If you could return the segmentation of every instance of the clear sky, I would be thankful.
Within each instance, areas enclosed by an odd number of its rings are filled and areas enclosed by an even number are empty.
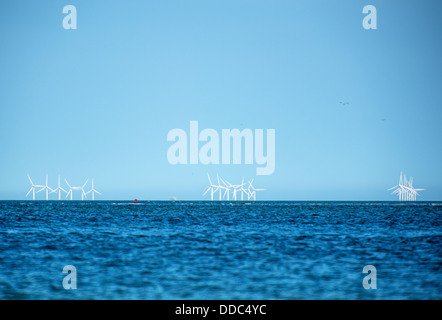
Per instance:
[[[386,189],[396,185],[401,171],[414,178],[414,187],[426,188],[419,200],[442,200],[442,126],[442,1],[402,0],[289,0],[86,1],[70,0],[31,1],[1,0],[0,6],[0,199],[23,199],[30,186],[26,174],[30,174],[35,183],[44,184],[45,174],[49,174],[49,183],[54,188],[59,174],[73,185],[80,185],[88,178],[94,178],[96,188],[104,194],[101,199],[200,199],[207,186],[207,173],[223,177],[233,183],[255,178],[255,187],[268,189],[258,195],[258,200],[396,200]],[[276,130],[276,166],[273,175],[256,176],[256,165],[170,165],[166,157],[171,142],[165,140],[170,129],[181,128],[189,132],[190,120],[197,120],[201,129],[259,128]],[[77,7],[77,30],[63,30],[63,7],[69,3]],[[362,7],[370,4],[377,7],[377,30],[364,30]],[[339,101],[349,101],[344,107]]]

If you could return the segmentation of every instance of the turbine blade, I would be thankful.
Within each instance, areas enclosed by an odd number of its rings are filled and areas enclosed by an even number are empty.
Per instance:
[[[204,197],[211,188],[210,186],[204,193],[203,195]]]
[[[221,178],[220,179],[227,188],[227,185],[225,181]]]

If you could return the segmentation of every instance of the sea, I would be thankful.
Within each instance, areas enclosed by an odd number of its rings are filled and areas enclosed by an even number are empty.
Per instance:
[[[0,299],[173,299],[187,300],[200,299],[267,299],[340,299],[442,299],[442,202],[293,202],[273,201],[269,202],[187,201],[140,201],[136,204],[128,201],[0,201]]]

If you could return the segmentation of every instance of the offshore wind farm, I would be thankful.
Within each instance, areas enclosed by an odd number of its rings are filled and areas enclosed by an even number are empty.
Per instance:
[[[391,193],[398,196],[398,200],[401,201],[416,201],[417,197],[417,196],[421,195],[417,192],[419,191],[423,191],[426,189],[417,189],[413,187],[413,176],[408,179],[407,179],[406,175],[401,172],[400,174],[399,181],[398,185],[388,189],[387,191],[395,190]]]
[[[214,184],[208,173],[207,174],[209,185],[202,195],[204,198],[207,194],[211,201],[246,201],[256,201],[256,193],[267,189],[262,188],[257,188],[253,185],[254,179],[248,180],[246,183],[243,177],[240,184],[233,184],[216,174],[216,179]],[[81,186],[71,186],[67,179],[64,179],[66,185],[64,189],[60,183],[60,176],[58,176],[58,184],[54,189],[48,185],[48,174],[45,178],[45,184],[35,184],[28,173],[27,177],[31,185],[25,197],[31,196],[32,200],[36,200],[36,195],[41,192],[45,192],[45,200],[49,200],[49,196],[54,193],[58,196],[58,200],[62,200],[62,194],[65,194],[64,199],[74,200],[74,191],[80,194],[81,200],[87,200],[90,193],[91,200],[95,200],[95,194],[102,195],[102,193],[95,189],[94,182],[92,178],[91,186],[88,191],[85,190],[89,180],[88,178]],[[406,174],[401,172],[399,178],[398,184],[386,190],[399,197],[397,201],[417,201],[417,196],[420,196],[419,192],[426,190],[421,188],[415,188],[413,185],[413,177],[407,178]]]
[[[258,189],[253,186],[254,179],[245,183],[243,177],[241,184],[232,184],[228,181],[223,179],[217,174],[217,184],[213,184],[209,174],[207,174],[209,186],[203,194],[203,198],[208,193],[211,201],[217,200],[221,201],[224,200],[230,201],[245,200],[251,200],[256,201],[256,191],[263,191],[266,189]],[[218,199],[216,197],[216,192],[218,192]],[[236,195],[239,193],[240,196]],[[232,196],[230,199],[230,194]]]
[[[45,191],[45,200],[49,200],[49,196],[53,193],[58,194],[58,200],[62,200],[62,193],[66,194],[65,195],[64,199],[74,200],[74,191],[79,192],[82,200],[86,200],[89,193],[91,193],[92,199],[90,200],[95,200],[95,194],[103,195],[98,191],[94,187],[94,181],[92,178],[92,184],[90,190],[86,192],[85,189],[89,179],[88,179],[80,186],[71,186],[66,178],[64,180],[66,184],[66,190],[60,184],[60,176],[58,176],[58,183],[57,187],[53,188],[48,185],[48,175],[46,174],[45,185],[34,184],[34,183],[29,174],[27,176],[31,186],[29,190],[26,195],[26,197],[32,195],[32,200],[36,200],[36,195],[41,192]]]

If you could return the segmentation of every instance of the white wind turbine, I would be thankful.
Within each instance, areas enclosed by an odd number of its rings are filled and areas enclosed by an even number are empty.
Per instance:
[[[72,193],[73,189],[68,182],[66,178],[65,181],[69,188],[69,190],[66,195],[65,199],[67,199],[70,194],[70,200],[74,200],[73,199]]]
[[[84,183],[82,187],[80,187],[81,192],[82,190],[81,199],[84,200],[84,198],[87,198],[86,194],[84,190],[85,187],[88,181],[88,178],[85,183]]]
[[[230,185],[231,187],[230,183],[229,183],[225,181],[221,178],[219,179],[223,182],[224,186],[221,188],[225,189],[224,196],[225,197],[227,198],[227,201],[229,201],[230,191]]]
[[[219,187],[220,186],[213,185],[210,178],[209,174],[207,174],[210,186],[208,188],[204,193],[203,196],[205,196],[209,190],[210,192],[211,190],[211,199],[213,202],[213,196],[216,191],[218,191]]]
[[[51,193],[54,192],[54,193],[58,191],[58,200],[61,200],[61,191],[62,191],[66,193],[67,193],[67,191],[61,187],[60,182],[60,176],[58,176],[58,187],[55,189],[51,191]]]
[[[233,200],[235,200],[236,202],[237,198],[237,192],[241,190],[242,186],[243,185],[232,185],[232,190]]]
[[[413,177],[410,177],[410,178],[406,186],[406,187],[409,191],[409,199],[413,201],[416,201],[416,199],[419,194],[417,191],[422,191],[426,189],[415,189],[412,184],[413,182]]]
[[[94,188],[94,181],[92,178],[92,189],[85,194],[93,193],[92,194],[92,200],[94,200],[94,194],[97,193],[101,195],[102,195],[100,192],[95,189]]]
[[[36,194],[35,189],[38,188],[44,188],[44,186],[40,185],[34,185],[33,182],[30,177],[28,173],[28,178],[31,183],[31,187],[27,194],[26,193],[26,198],[31,192],[32,190],[33,200],[35,200],[35,192]],[[37,191],[38,192],[41,190]]]
[[[387,189],[387,191],[389,191],[395,189],[392,193],[398,195],[399,201],[416,201],[416,197],[420,194],[416,191],[422,191],[426,189],[415,189],[412,184],[413,182],[413,177],[410,177],[409,181],[408,179],[407,181],[406,175],[401,172],[399,180],[399,184],[391,188]]]
[[[239,185],[234,185],[229,182],[226,179],[225,182],[224,182],[227,187],[225,194],[225,196],[227,192],[227,200],[229,200],[229,192],[231,188],[232,190],[232,200],[236,200],[236,193],[238,190]]]
[[[71,187],[67,180],[65,179],[66,184],[69,186],[69,190],[66,196],[66,199],[70,194],[70,200],[73,200],[73,190],[81,190],[82,192],[81,196],[82,198],[83,201],[85,197],[86,199],[86,194],[84,190],[84,188],[86,185],[88,181],[87,179],[86,181],[82,187]]]
[[[48,186],[48,176],[46,173],[46,185],[45,185],[41,187],[43,188],[38,191],[36,192],[38,193],[44,190],[46,191],[46,200],[48,200],[49,190],[52,193],[54,190]]]
[[[256,189],[252,184],[254,179],[250,180],[252,181],[247,181],[249,182],[248,193],[249,197],[248,198],[249,201],[252,197],[255,202],[256,200],[256,191],[263,191],[266,189]]]
[[[241,200],[244,200],[244,196],[243,198],[244,193],[248,194],[248,191],[244,189],[244,179],[243,177],[242,184],[238,185],[234,185],[230,183],[226,180],[228,187],[232,189],[232,200],[237,200],[237,192],[241,192]]]
[[[213,184],[208,174],[209,186],[204,193],[203,196],[207,194],[211,190],[211,200],[213,200],[213,195],[219,192],[219,200],[226,198],[229,202],[230,198],[230,193],[232,193],[232,200],[238,200],[238,196],[237,193],[240,192],[241,194],[241,200],[244,200],[244,195],[247,195],[247,200],[253,199],[256,200],[256,191],[262,191],[266,189],[256,189],[252,184],[253,180],[248,182],[248,188],[245,188],[244,178],[242,179],[242,183],[238,185],[234,185],[218,176],[218,173],[217,178],[218,185]],[[224,195],[221,193],[224,192]]]
[[[403,175],[401,171],[398,185],[395,186],[388,189],[386,190],[389,191],[395,189],[392,193],[393,194],[397,194],[399,198],[399,201],[402,201],[402,196],[404,192],[404,188],[402,183],[403,179]]]
[[[220,183],[220,179],[217,173],[217,178],[218,186],[217,186],[219,194],[219,199],[221,202],[222,198],[222,189],[226,189],[224,190],[229,189],[225,186],[222,186]]]
[[[248,201],[249,199],[249,191],[245,189],[244,188],[244,177],[242,180],[242,184],[240,185],[241,199],[242,200],[244,200],[244,195],[245,193],[248,197]]]

